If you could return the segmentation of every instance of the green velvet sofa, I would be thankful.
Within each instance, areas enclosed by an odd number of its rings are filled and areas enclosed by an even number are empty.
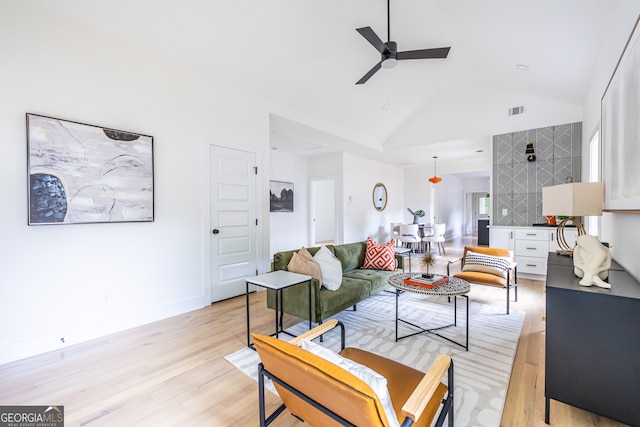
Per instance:
[[[396,271],[375,270],[358,268],[364,264],[367,241],[337,245],[326,245],[329,250],[341,261],[343,274],[342,282],[340,288],[334,292],[320,286],[318,279],[312,279],[312,322],[320,323],[334,315],[387,288],[388,284],[388,278],[392,275],[403,271],[403,257],[395,254]],[[309,315],[308,294],[308,288],[306,284],[283,289],[283,312],[307,320]],[[274,253],[273,264],[273,270],[287,270],[287,266],[296,250]],[[275,292],[268,289],[267,304],[269,308],[275,309]],[[313,256],[321,247],[314,247],[307,249]]]

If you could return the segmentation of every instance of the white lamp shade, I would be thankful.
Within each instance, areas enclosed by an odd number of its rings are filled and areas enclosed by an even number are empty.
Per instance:
[[[601,216],[604,190],[603,182],[577,182],[542,188],[542,214],[546,216]]]

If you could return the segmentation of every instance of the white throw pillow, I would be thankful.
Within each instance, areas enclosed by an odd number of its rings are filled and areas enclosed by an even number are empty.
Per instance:
[[[322,286],[329,290],[334,291],[338,290],[340,288],[342,281],[342,264],[331,252],[326,246],[322,246],[313,257],[320,267],[320,272],[322,280]]]
[[[391,427],[399,427],[399,423],[391,401],[386,378],[381,375],[372,369],[366,366],[346,358],[331,350],[306,339],[301,339],[301,348],[322,358],[346,370],[358,378],[367,383],[376,394],[383,406],[386,417]]]
[[[476,253],[471,251],[466,252],[464,265],[461,271],[468,271],[483,272],[492,274],[506,278],[508,269],[511,264],[510,260],[506,258]]]

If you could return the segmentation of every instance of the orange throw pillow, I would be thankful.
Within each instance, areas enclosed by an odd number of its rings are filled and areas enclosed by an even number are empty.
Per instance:
[[[394,239],[382,245],[379,245],[368,237],[364,263],[362,267],[364,269],[389,270],[392,271],[396,271],[395,262],[395,248],[396,244]]]

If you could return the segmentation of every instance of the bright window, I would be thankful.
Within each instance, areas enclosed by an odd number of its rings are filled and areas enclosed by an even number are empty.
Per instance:
[[[482,197],[478,198],[478,214],[481,215],[489,215],[489,204],[490,200],[488,194],[486,197]]]

